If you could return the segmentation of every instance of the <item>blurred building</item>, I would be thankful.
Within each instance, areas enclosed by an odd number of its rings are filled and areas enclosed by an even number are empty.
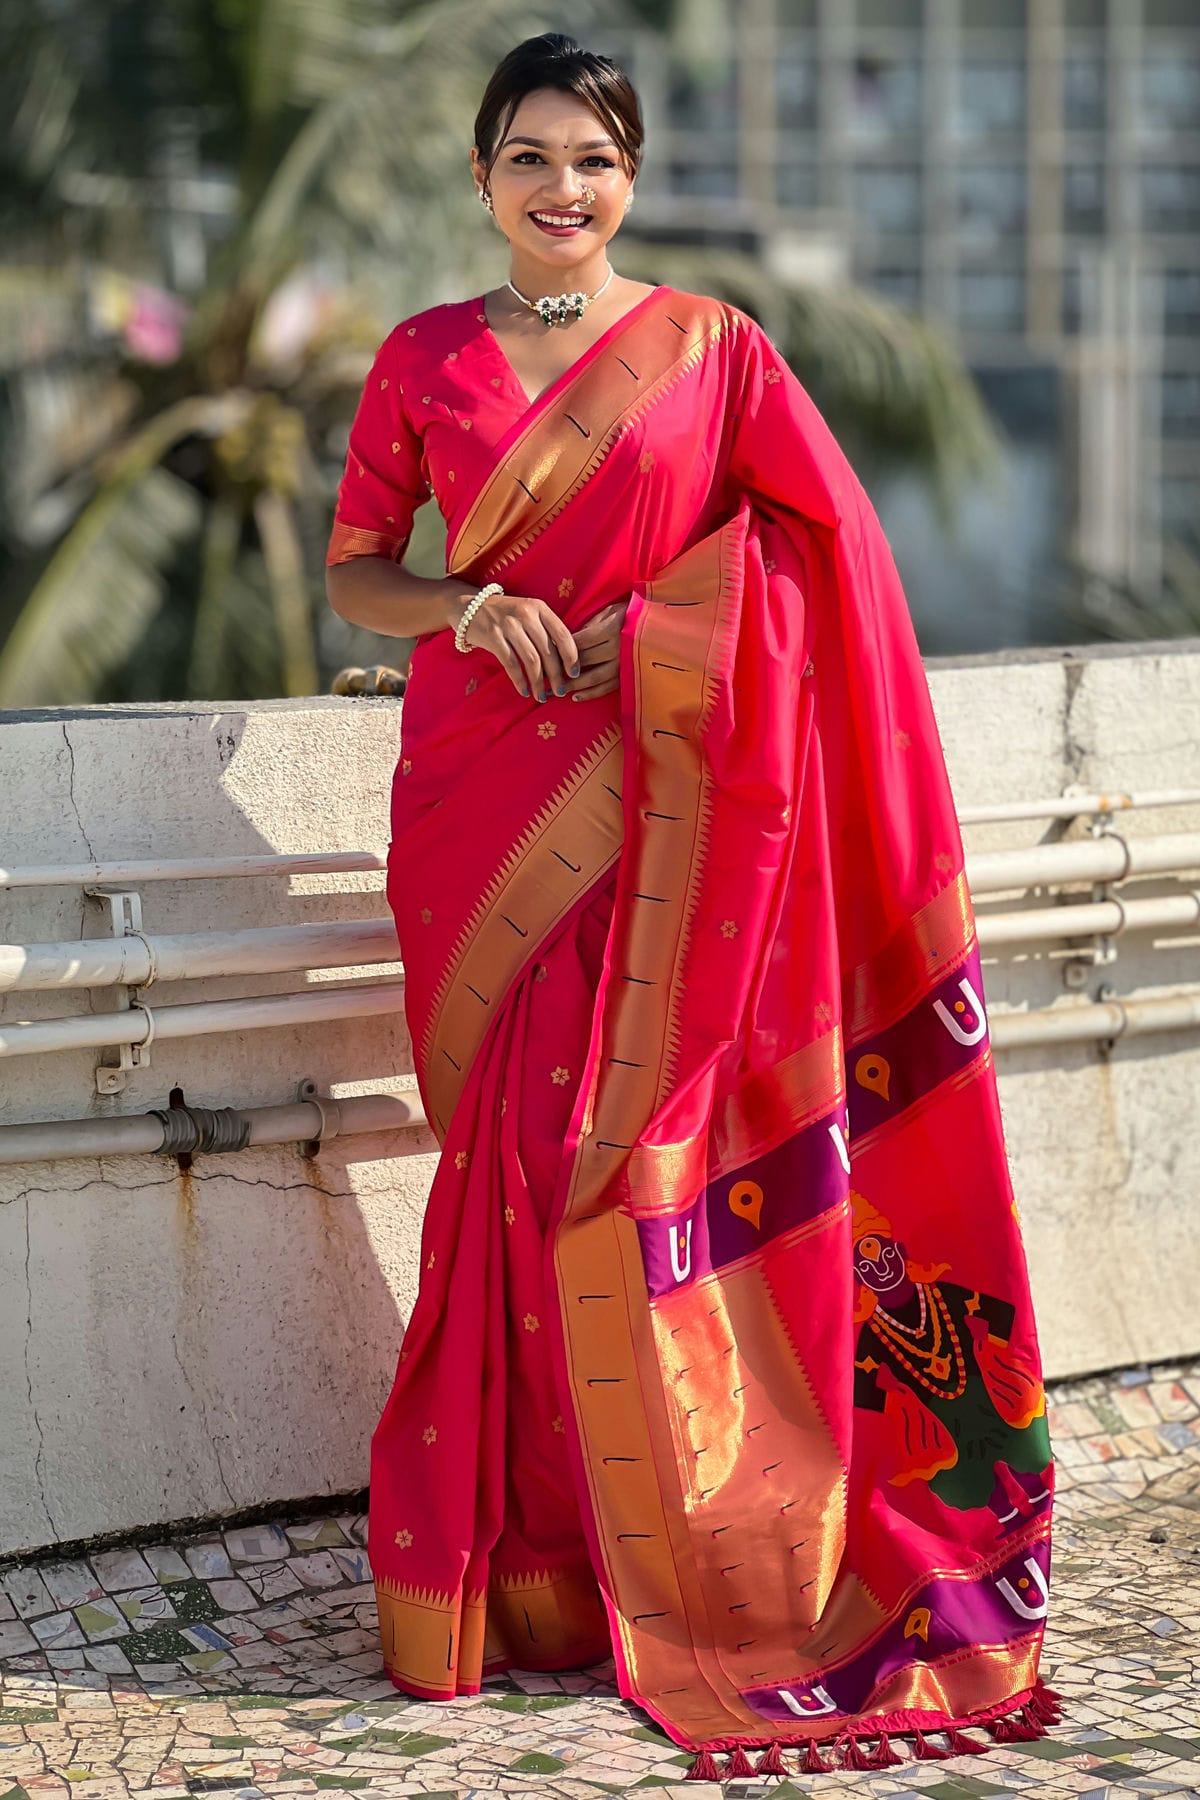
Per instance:
[[[679,55],[648,31],[613,46],[626,59],[646,105],[651,152],[639,181],[642,228],[722,239],[846,273],[952,327],[1014,440],[1030,448],[1029,504],[1041,498],[1063,547],[1115,578],[1156,580],[1163,536],[1192,532],[1200,515],[1200,0],[739,0],[737,7],[712,7],[702,55]]]

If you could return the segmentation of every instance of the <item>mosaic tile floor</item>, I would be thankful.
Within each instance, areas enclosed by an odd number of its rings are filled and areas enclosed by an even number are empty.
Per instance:
[[[231,1800],[257,1800],[344,1788],[380,1800],[416,1795],[570,1796],[582,1800],[647,1788],[688,1799],[831,1793],[963,1800],[1023,1789],[1033,1799],[1200,1795],[1200,1361],[1184,1367],[1131,1370],[1054,1387],[1050,1420],[1059,1471],[1051,1620],[1042,1674],[1065,1698],[1065,1718],[1045,1740],[993,1746],[988,1755],[768,1782],[681,1783],[689,1759],[615,1697],[610,1667],[558,1678],[519,1675],[490,1683],[482,1696],[441,1707],[404,1700],[382,1675],[362,1514],[325,1516],[176,1537],[176,1542],[99,1551],[82,1560],[0,1565],[0,1800],[124,1800],[128,1794],[171,1800],[227,1789]]]

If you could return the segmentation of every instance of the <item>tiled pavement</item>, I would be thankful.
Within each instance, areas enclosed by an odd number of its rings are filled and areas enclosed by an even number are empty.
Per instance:
[[[377,1800],[413,1795],[597,1796],[650,1787],[686,1800],[718,1800],[716,1785],[680,1782],[689,1759],[614,1696],[610,1667],[575,1676],[503,1678],[478,1697],[443,1707],[406,1701],[382,1676],[361,1513],[203,1532],[170,1543],[99,1551],[82,1560],[0,1565],[0,1800],[63,1795],[78,1800],[175,1800],[225,1789],[233,1800],[347,1789]],[[890,1769],[728,1784],[725,1795],[831,1793],[966,1800],[1023,1788],[1031,1798],[1200,1795],[1200,1362],[1061,1384],[1052,1390],[1051,1428],[1059,1471],[1050,1625],[1042,1674],[1065,1698],[1065,1717],[1044,1740],[993,1746],[988,1755],[906,1763]]]

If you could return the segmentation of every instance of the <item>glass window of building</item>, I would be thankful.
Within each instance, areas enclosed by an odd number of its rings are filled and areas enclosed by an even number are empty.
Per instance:
[[[960,140],[982,140],[1020,132],[1024,129],[1026,112],[1025,63],[1019,58],[971,58],[964,60],[959,70],[955,133]]]
[[[973,254],[992,254],[1006,240],[1023,232],[1026,213],[1026,172],[1022,164],[968,165],[958,168],[956,180],[958,199],[959,238],[964,249]]]
[[[1197,26],[1197,18],[1195,0],[1143,0],[1143,24],[1149,29],[1164,28],[1171,29]]]
[[[1063,229],[1070,234],[1092,235],[1103,232],[1105,224],[1105,170],[1100,164],[1090,163],[1068,163],[1063,169]]]
[[[1140,188],[1143,225],[1149,231],[1166,233],[1195,231],[1200,228],[1200,165],[1179,163],[1144,164],[1140,171]]]
[[[879,233],[912,235],[918,233],[921,222],[921,182],[919,169],[914,166],[860,165],[854,172],[853,194],[855,217]]]
[[[687,68],[677,64],[671,71],[668,98],[670,122],[677,128],[699,132],[735,134],[738,121],[737,69],[735,58],[730,54],[714,60],[703,68]]]
[[[1200,371],[1167,370],[1161,377],[1161,409],[1163,438],[1200,440]]]
[[[899,57],[862,50],[855,56],[852,71],[852,105],[850,133],[857,142],[885,142],[898,135],[916,133],[920,123],[920,65],[915,57]]]
[[[1200,123],[1200,49],[1178,42],[1155,44],[1146,48],[1140,68],[1139,133],[1143,140],[1168,140],[1179,132],[1195,131]],[[1199,8],[1196,21],[1200,23]]]
[[[817,207],[819,194],[817,169],[814,162],[801,156],[792,156],[784,144],[776,169],[776,201],[782,208],[808,210]]]
[[[866,271],[859,271],[858,276],[864,283],[892,302],[913,310],[919,309],[921,294],[921,275],[916,267],[885,264]]]
[[[1063,62],[1063,103],[1064,125],[1069,130],[1096,131],[1104,129],[1106,121],[1106,66],[1102,50],[1075,50],[1067,54]]]
[[[1026,25],[1026,0],[961,0],[961,23],[967,30],[978,29],[993,31],[1010,30],[1023,30]]]
[[[1169,537],[1187,540],[1194,545],[1200,541],[1200,471],[1196,478],[1166,476],[1161,483],[1161,504],[1164,533]]]
[[[923,22],[922,0],[855,0],[854,8],[860,28],[880,27],[917,29]]]
[[[1064,334],[1070,336],[1078,335],[1081,327],[1082,281],[1080,269],[1076,264],[1069,263],[1062,270],[1061,305],[1061,328]]]
[[[733,148],[698,140],[691,149],[676,139],[672,143],[666,166],[668,185],[671,192],[683,197],[733,199],[739,195],[740,187],[736,156]]]
[[[961,269],[958,280],[959,322],[962,331],[1009,335],[1023,332],[1025,323],[1025,277],[1020,270]]]
[[[1200,338],[1200,267],[1171,267],[1164,271],[1161,280],[1161,289],[1164,329],[1169,335],[1194,336]],[[1158,282],[1156,278],[1147,284],[1150,300],[1154,300]]]
[[[780,130],[812,130],[816,121],[817,67],[812,37],[807,34],[785,32],[780,34],[775,65],[777,120]]]

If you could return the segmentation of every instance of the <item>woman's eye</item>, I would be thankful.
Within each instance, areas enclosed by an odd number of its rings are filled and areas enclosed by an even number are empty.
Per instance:
[[[611,170],[616,166],[611,160],[599,155],[592,155],[584,159],[586,163],[595,164],[604,169]],[[521,164],[527,161],[539,161],[543,160],[537,152],[528,150],[517,154],[512,159],[515,164]]]

